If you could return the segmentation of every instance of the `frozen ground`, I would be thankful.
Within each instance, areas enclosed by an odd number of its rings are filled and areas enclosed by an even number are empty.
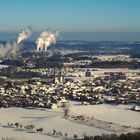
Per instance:
[[[90,70],[92,77],[85,77],[85,73],[86,69],[82,69],[82,71],[78,70],[80,71],[76,70],[78,71],[74,71],[74,73],[67,73],[67,76],[75,80],[76,81],[81,81],[85,80],[94,79],[94,77],[103,76],[105,76],[105,71],[106,73],[111,72],[122,72],[126,74],[127,78],[138,79],[140,79],[140,75],[136,75],[135,73],[140,72],[140,69],[136,69],[120,68],[114,68],[116,69],[108,68],[110,69],[104,68],[100,68],[94,69],[96,68],[91,68],[87,70]],[[68,75],[72,75],[76,77],[72,77]]]
[[[0,69],[5,68],[9,67],[7,66],[9,65],[4,65],[0,64]]]
[[[102,105],[95,105],[79,106],[81,105],[73,106],[71,108],[71,114],[79,115],[83,115],[91,117],[92,116],[96,119],[105,121],[110,122],[116,123],[118,124],[132,126],[136,127],[140,127],[140,113],[131,110],[129,109],[133,107],[130,105],[115,105],[117,106],[105,104],[100,104]]]
[[[112,132],[99,128],[94,128],[96,127],[80,124],[76,122],[71,121],[63,118],[63,110],[59,109],[53,110],[36,110],[20,108],[3,108],[1,109],[0,110],[0,124],[1,122],[0,131],[0,137],[14,137],[19,138],[22,140],[47,140],[45,139],[52,140],[59,140],[62,138],[57,138],[50,136],[46,135],[46,133],[51,132],[52,134],[53,129],[60,131],[64,134],[64,133],[68,133],[68,137],[73,137],[74,133],[78,135],[78,137],[82,137],[85,132],[88,135],[100,135],[103,133],[112,133]],[[129,110],[130,106],[126,105],[123,105],[115,106],[103,104],[104,105],[96,105],[92,106],[90,105],[86,106],[82,105],[73,105],[76,103],[71,103],[70,106],[70,114],[73,115],[83,115],[91,117],[93,116],[95,119],[116,123],[122,125],[132,126],[136,127],[140,127],[140,113]],[[16,123],[14,122],[18,122],[24,125],[34,124],[36,128],[41,127],[44,129],[43,134],[37,133],[28,133],[24,131],[20,131],[15,128],[6,128],[7,123]]]
[[[25,127],[25,125],[34,124],[37,128],[39,127],[43,127],[44,129],[43,133],[53,132],[53,129],[60,131],[64,134],[64,133],[68,133],[68,137],[73,137],[74,134],[77,134],[79,138],[83,136],[83,133],[85,133],[89,135],[95,135],[105,133],[110,133],[110,132],[100,129],[92,127],[85,125],[83,125],[69,121],[63,118],[63,114],[62,110],[47,110],[43,111],[39,110],[35,110],[19,108],[8,108],[4,109],[0,109],[0,120],[1,124],[0,129],[0,137],[14,137],[19,138],[25,140],[39,140],[37,139],[44,140],[48,139],[51,140],[57,140],[62,138],[60,138],[50,137],[50,136],[38,133],[27,133],[24,131],[18,131],[14,128],[9,128],[3,127],[9,123],[13,123],[17,122],[22,123]]]
[[[132,108],[132,106],[121,105],[117,106],[106,105],[104,104],[105,105],[100,105],[90,106],[92,105],[85,106],[77,105],[77,107],[71,107],[71,114],[68,118],[68,120],[82,124],[99,128],[113,132],[119,133],[119,134],[123,132],[123,133],[136,132],[140,132],[140,113],[131,111],[130,108]],[[78,109],[78,113],[77,111]]]

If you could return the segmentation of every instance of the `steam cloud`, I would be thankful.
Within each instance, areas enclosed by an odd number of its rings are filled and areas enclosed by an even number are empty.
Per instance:
[[[0,44],[0,57],[8,57],[12,56],[16,57],[18,55],[20,47],[19,48],[19,43],[24,40],[31,36],[32,32],[31,29],[28,28],[24,30],[20,33],[19,34],[17,41],[15,41],[11,43],[12,42],[8,42],[5,44]]]
[[[26,28],[28,29],[22,30],[19,34],[19,35],[17,39],[17,41],[15,41],[11,43],[12,42],[8,42],[5,44],[0,44],[0,57],[15,57],[19,55],[20,45],[21,42],[26,39],[32,35],[32,30],[30,28]],[[57,39],[57,38],[59,35],[59,31],[51,31],[47,30],[43,32],[42,32],[39,37],[39,39],[38,37],[36,41],[37,47],[37,52],[46,52],[49,46],[51,46],[51,45],[56,43]]]
[[[24,30],[20,33],[19,34],[17,41],[17,45],[18,44],[22,41],[26,39],[31,36],[32,32],[31,29],[28,28]]]
[[[53,31],[55,32],[49,31],[45,31],[41,33],[39,37],[36,41],[37,47],[37,52],[46,52],[49,46],[56,43],[57,38],[59,34],[59,31]]]
[[[15,55],[17,49],[16,45],[17,47],[17,43],[15,42],[12,43],[8,42],[7,43],[3,45],[4,44],[0,44],[0,57],[5,57],[5,56],[9,57],[10,54]]]

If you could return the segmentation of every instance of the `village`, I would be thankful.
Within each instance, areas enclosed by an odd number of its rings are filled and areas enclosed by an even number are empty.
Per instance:
[[[51,68],[47,69],[24,69],[18,68],[18,71],[26,72],[28,71],[37,72],[41,75],[48,78],[39,78],[35,77],[30,79],[26,79],[20,80],[16,79],[10,80],[6,79],[1,85],[0,90],[0,107],[36,107],[53,109],[65,106],[69,101],[74,101],[81,102],[81,105],[89,105],[104,104],[102,103],[109,104],[116,104],[114,105],[123,104],[134,104],[132,110],[140,111],[139,103],[140,101],[140,82],[139,78],[134,78],[134,74],[136,76],[138,72],[128,72],[130,73],[124,72],[113,72],[108,71],[101,74],[99,70],[99,75],[97,75],[98,70],[94,69],[89,69],[71,68],[55,69]]]
[[[91,0],[87,1],[83,0],[47,0],[1,0],[0,3],[0,92],[0,140],[140,140],[140,17],[140,0],[113,0]]]

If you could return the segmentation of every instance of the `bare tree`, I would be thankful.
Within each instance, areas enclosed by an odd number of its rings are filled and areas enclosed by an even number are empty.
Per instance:
[[[43,128],[39,128],[35,130],[38,132],[42,132],[41,133],[43,132]]]
[[[69,109],[68,108],[64,108],[64,117],[68,117],[69,111]]]
[[[77,133],[76,135],[75,133],[73,136],[74,139],[77,139],[78,137]]]
[[[54,128],[53,133],[54,136],[56,134],[56,130]]]
[[[21,129],[23,127],[21,123],[20,126]]]
[[[17,122],[16,121],[15,125],[18,129],[19,126],[19,123]]]
[[[69,103],[65,104],[64,109],[64,117],[68,117],[70,111],[69,106],[69,104],[67,104]]]
[[[65,133],[65,137],[69,136],[68,135],[68,133]]]

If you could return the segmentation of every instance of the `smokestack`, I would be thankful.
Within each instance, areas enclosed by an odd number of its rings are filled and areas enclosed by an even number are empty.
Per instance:
[[[36,40],[37,48],[37,52],[47,52],[49,46],[56,43],[57,38],[59,34],[59,31],[53,31],[55,32],[49,31],[43,31],[40,35],[38,39]]]

